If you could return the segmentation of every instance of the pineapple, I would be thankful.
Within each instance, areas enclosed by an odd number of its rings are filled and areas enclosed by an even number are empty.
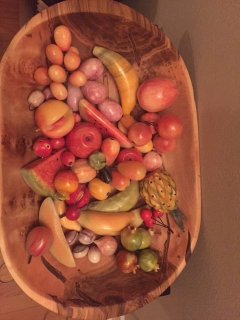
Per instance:
[[[143,198],[147,204],[157,210],[161,211],[165,213],[169,211],[173,210],[177,208],[177,201],[176,186],[175,182],[172,178],[168,172],[159,170],[152,173],[143,179],[140,183],[140,193]]]

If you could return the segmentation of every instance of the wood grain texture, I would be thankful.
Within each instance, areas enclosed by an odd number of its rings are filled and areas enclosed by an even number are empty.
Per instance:
[[[179,54],[172,46],[170,41],[158,27],[150,23],[146,18],[127,7],[113,1],[95,0],[73,0],[56,5],[36,16],[20,30],[11,43],[2,60],[0,68],[1,143],[1,191],[0,239],[2,252],[9,271],[20,287],[37,302],[64,317],[78,319],[104,319],[129,313],[158,297],[176,278],[180,274],[196,244],[200,223],[200,181],[197,118],[191,83],[187,70]],[[94,267],[86,260],[79,262],[76,269],[70,269],[59,264],[48,254],[42,259],[33,259],[31,264],[27,264],[28,259],[25,249],[25,241],[27,232],[38,219],[38,208],[41,199],[28,189],[20,178],[19,169],[33,158],[31,150],[32,140],[35,136],[33,117],[27,106],[27,96],[36,86],[33,79],[33,72],[39,65],[46,65],[44,50],[47,44],[51,42],[54,27],[61,23],[66,24],[73,32],[73,45],[77,46],[83,59],[90,56],[94,45],[104,46],[120,53],[132,63],[138,72],[141,80],[158,75],[167,76],[176,80],[181,94],[171,110],[183,120],[185,129],[175,152],[164,157],[164,165],[176,180],[180,208],[186,215],[185,232],[181,231],[171,217],[165,216],[164,224],[170,224],[173,234],[168,233],[166,228],[162,228],[156,238],[156,248],[160,253],[163,271],[155,273],[147,273],[139,272],[135,275],[124,275],[117,270],[114,259],[109,258]]]

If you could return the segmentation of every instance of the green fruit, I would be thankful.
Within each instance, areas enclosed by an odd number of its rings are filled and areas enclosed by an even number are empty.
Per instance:
[[[147,230],[142,228],[137,229],[139,230],[139,231],[142,235],[142,242],[140,248],[139,248],[140,250],[150,247],[152,239],[152,237],[149,231],[150,230]]]
[[[123,247],[129,251],[135,251],[139,249],[140,249],[142,242],[142,233],[138,230],[140,229],[133,229],[129,227],[127,227],[122,230],[120,235],[121,237],[121,242],[123,246]]]
[[[99,211],[110,212],[115,212],[128,211],[132,209],[137,203],[139,199],[139,189],[138,182],[136,181],[132,181],[128,187],[123,191],[119,192],[111,197],[105,200],[92,202],[88,207],[89,210]]]
[[[145,249],[140,251],[138,259],[139,268],[145,272],[158,271],[159,269],[158,258],[158,254],[154,251],[151,249]]]
[[[90,166],[96,170],[100,170],[104,168],[106,165],[106,158],[104,154],[102,152],[96,151],[89,156],[88,161]]]

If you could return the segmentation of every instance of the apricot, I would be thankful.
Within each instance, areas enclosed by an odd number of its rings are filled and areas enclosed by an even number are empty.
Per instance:
[[[72,111],[66,103],[53,99],[52,99],[45,102],[39,106],[35,112],[35,122],[36,124],[44,135],[50,138],[60,138],[64,136],[69,133],[72,129],[75,123],[74,115]]]

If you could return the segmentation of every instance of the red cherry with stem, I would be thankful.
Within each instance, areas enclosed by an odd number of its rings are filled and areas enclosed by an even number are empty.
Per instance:
[[[153,219],[148,219],[150,220],[144,220],[144,223],[146,227],[151,228],[153,227],[154,223]]]
[[[153,217],[156,218],[161,218],[164,214],[164,213],[158,210],[153,209],[152,214]]]
[[[33,145],[33,150],[35,155],[42,158],[48,157],[52,152],[52,147],[50,143],[50,140],[46,138],[42,137],[41,137],[37,139],[36,140]]]
[[[60,157],[62,164],[68,167],[70,167],[74,164],[75,160],[75,158],[74,154],[69,151],[64,151],[61,155]]]
[[[152,211],[148,209],[142,209],[140,214],[141,218],[145,221],[144,222],[148,220],[151,220],[152,218]]]
[[[80,210],[75,206],[70,206],[70,208],[69,206],[65,212],[65,214],[66,218],[72,221],[73,221],[77,220],[80,216]]]

